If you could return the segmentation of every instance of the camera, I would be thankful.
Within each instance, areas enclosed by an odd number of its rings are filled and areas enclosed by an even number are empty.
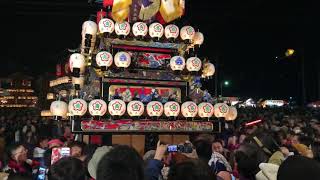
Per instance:
[[[183,143],[185,144],[175,145],[169,145],[167,149],[167,150],[169,153],[173,152],[188,153],[192,153],[193,150],[192,145],[193,144],[187,143]]]

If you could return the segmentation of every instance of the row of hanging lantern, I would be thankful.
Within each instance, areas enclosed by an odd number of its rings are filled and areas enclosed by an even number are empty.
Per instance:
[[[52,102],[50,109],[51,113],[55,116],[66,116],[69,111],[69,116],[84,116],[88,109],[90,115],[95,116],[102,116],[106,114],[108,109],[109,114],[113,116],[123,116],[127,110],[129,116],[134,117],[138,117],[142,116],[145,110],[145,107],[143,103],[139,101],[132,101],[127,104],[122,100],[117,99],[110,101],[108,105],[104,100],[100,99],[95,99],[90,101],[89,105],[82,99],[73,99],[68,104],[63,101],[56,101]],[[163,114],[168,117],[178,117],[180,113],[186,118],[193,118],[197,116],[197,115],[202,118],[210,118],[214,116],[220,118],[224,118],[229,121],[235,120],[237,116],[237,109],[224,103],[218,103],[213,106],[212,104],[207,102],[203,102],[198,105],[192,101],[184,102],[180,107],[180,104],[174,101],[170,101],[164,104],[158,101],[152,101],[147,104],[146,109],[148,116],[153,117],[159,117],[163,115]]]
[[[186,41],[195,45],[199,45],[203,44],[204,38],[203,34],[200,32],[196,32],[192,26],[184,26],[179,31],[179,27],[173,24],[169,24],[164,28],[162,24],[155,22],[149,25],[149,28],[146,23],[142,22],[135,22],[132,27],[132,32],[135,37],[144,37],[148,35],[152,38],[160,39],[163,35],[169,40],[173,40],[177,39],[180,35],[181,40]],[[107,18],[103,18],[99,21],[98,26],[99,32],[106,35],[110,35],[114,32],[119,36],[128,36],[131,30],[130,24],[126,21],[119,23],[118,22],[114,23],[111,19]]]

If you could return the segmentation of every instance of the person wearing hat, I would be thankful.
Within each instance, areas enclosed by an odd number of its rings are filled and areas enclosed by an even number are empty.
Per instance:
[[[55,147],[61,147],[65,144],[59,139],[53,139],[49,141],[48,144],[48,148],[51,149]]]
[[[91,177],[95,179],[97,178],[97,170],[99,163],[103,156],[109,152],[112,148],[112,146],[103,146],[98,148],[97,148],[88,164],[88,171]]]

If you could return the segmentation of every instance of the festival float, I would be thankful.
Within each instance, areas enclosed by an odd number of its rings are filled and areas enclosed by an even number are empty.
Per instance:
[[[215,67],[208,59],[198,55],[198,51],[204,41],[204,35],[187,23],[180,27],[176,25],[185,12],[185,5],[183,0],[158,0],[150,1],[132,0],[95,1],[96,6],[100,8],[97,12],[96,17],[83,21],[81,34],[82,40],[79,49],[70,55],[67,63],[70,74],[68,81],[71,84],[69,94],[63,97],[60,93],[56,94],[57,100],[52,103],[50,110],[53,116],[60,117],[55,119],[69,119],[72,123],[72,132],[78,134],[89,134],[110,135],[115,136],[132,138],[131,134],[137,135],[148,141],[145,135],[155,134],[173,139],[183,136],[187,139],[189,134],[196,133],[216,133],[222,131],[224,118],[228,121],[236,120],[236,109],[224,103],[214,103],[214,99],[207,90],[201,89],[201,82],[212,77],[215,71]],[[130,139],[130,143],[134,144],[134,140]]]

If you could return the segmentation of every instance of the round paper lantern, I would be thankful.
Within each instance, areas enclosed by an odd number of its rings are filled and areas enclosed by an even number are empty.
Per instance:
[[[212,117],[213,113],[214,113],[214,109],[212,104],[207,102],[202,102],[204,103],[200,103],[198,106],[198,115],[202,118],[208,118]]]
[[[148,103],[147,106],[147,114],[151,117],[158,117],[162,115],[163,113],[163,106],[161,102],[156,101],[152,101]]]
[[[168,39],[172,38],[175,39],[179,36],[179,30],[178,26],[177,26],[173,24],[169,24],[171,25],[167,25],[165,28],[165,37]]]
[[[108,109],[109,113],[113,116],[120,116],[124,115],[124,114],[126,111],[126,106],[125,102],[119,99],[117,99],[110,101],[110,102],[108,106]]]
[[[82,54],[78,53],[74,53],[70,56],[69,61],[69,66],[72,73],[73,71],[74,76],[79,77],[80,73],[83,73],[85,70],[85,58]]]
[[[106,68],[106,67],[110,67],[112,65],[113,61],[113,59],[112,54],[106,51],[103,51],[99,52],[96,56],[96,62],[98,66]]]
[[[225,120],[228,121],[232,121],[236,119],[237,117],[237,109],[235,107],[231,106],[229,108],[229,112],[228,113],[225,117]]]
[[[115,27],[114,22],[110,19],[106,18],[102,18],[99,22],[99,31],[102,33],[110,33],[110,34],[114,31]]]
[[[180,105],[176,102],[172,101],[168,101],[170,102],[165,103],[164,108],[164,112],[167,117],[177,117],[179,115],[180,111]]]
[[[50,106],[50,112],[51,112],[53,116],[57,116],[64,117],[67,115],[68,110],[68,106],[66,102],[62,101],[53,101]]]
[[[138,116],[138,117],[142,115],[144,112],[144,104],[142,102],[138,101],[130,101],[127,105],[127,111],[129,115],[129,116],[133,117]]]
[[[95,99],[91,101],[90,100],[89,107],[89,113],[93,116],[102,116],[106,113],[107,109],[107,105],[105,101],[101,99]]]
[[[158,39],[162,37],[163,36],[164,30],[163,26],[159,23],[152,23],[149,27],[149,33],[150,37],[154,38],[158,38]]]
[[[186,62],[187,70],[191,72],[196,72],[200,70],[202,65],[202,64],[201,60],[197,57],[191,57],[187,59],[187,64]]]
[[[117,35],[121,35],[126,36],[130,33],[130,24],[128,22],[124,21],[121,23],[116,22],[115,27],[115,31]]]
[[[229,106],[227,104],[223,103],[218,103],[214,105],[214,115],[219,118],[222,117],[224,117],[228,114],[229,110]]]
[[[84,76],[79,76],[81,77],[72,77],[72,83],[76,89],[80,89],[83,88],[84,84]]]
[[[147,35],[148,31],[148,28],[146,23],[142,22],[138,22],[134,23],[134,24],[132,28],[132,31],[135,37],[136,36],[143,36],[143,37]]]
[[[195,32],[193,39],[193,44],[195,45],[199,45],[199,46],[203,44],[204,40],[204,37],[202,33],[200,32]]]
[[[215,68],[213,64],[211,63],[206,63],[203,65],[202,76],[203,77],[208,77],[213,76],[215,72]]]
[[[182,40],[189,40],[189,41],[193,40],[194,34],[195,36],[195,31],[193,27],[191,26],[185,26],[181,28],[180,32],[180,36]]]
[[[95,36],[97,32],[98,28],[97,24],[93,21],[85,21],[82,26],[82,35],[85,36],[83,35],[87,34]]]
[[[126,68],[130,66],[131,62],[131,55],[130,57],[129,53],[125,52],[119,52],[115,55],[114,60],[114,62],[117,67],[119,67]]]
[[[87,102],[82,99],[74,99],[70,101],[68,107],[69,112],[71,116],[82,116],[86,113],[87,109]]]
[[[196,104],[197,103],[195,103],[192,101],[186,101],[188,102],[184,102],[181,107],[181,112],[183,116],[187,118],[191,117],[195,117],[196,116],[198,112],[198,108]]]
[[[182,71],[184,69],[185,65],[185,59],[181,56],[175,56],[171,58],[170,62],[170,66],[172,70],[177,71]]]

